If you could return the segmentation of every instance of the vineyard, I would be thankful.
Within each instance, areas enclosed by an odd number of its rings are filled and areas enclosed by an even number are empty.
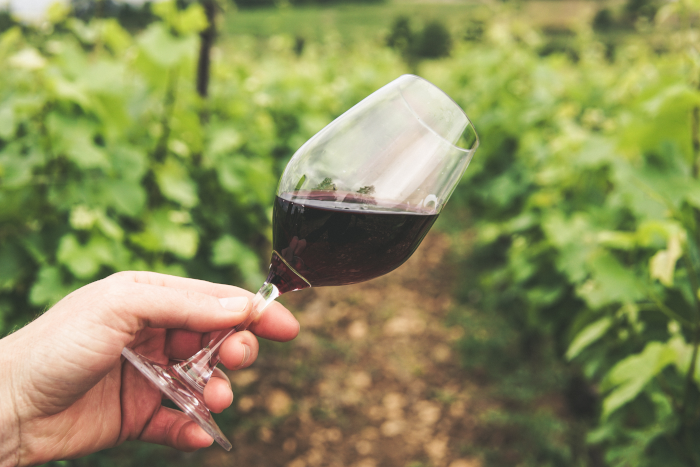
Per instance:
[[[559,28],[528,21],[527,7],[507,3],[463,7],[459,21],[396,11],[383,4],[361,6],[389,12],[373,34],[338,20],[343,32],[295,29],[254,33],[266,10],[280,21],[309,13],[342,17],[343,6],[219,11],[205,93],[202,88],[201,43],[208,26],[207,11],[199,3],[161,2],[150,6],[150,20],[136,27],[109,17],[84,17],[53,6],[47,22],[34,28],[0,21],[0,246],[0,332],[5,336],[76,288],[120,270],[151,270],[258,289],[271,245],[271,205],[279,175],[296,149],[321,128],[368,94],[402,74],[413,71],[438,85],[469,113],[479,133],[482,145],[414,263],[405,265],[427,274],[400,270],[365,286],[302,292],[284,302],[299,315],[303,333],[295,344],[263,344],[257,370],[232,376],[236,401],[217,420],[231,435],[239,456],[226,457],[215,448],[189,455],[135,443],[57,465],[251,465],[304,467],[320,465],[483,466],[700,466],[700,39],[697,2],[683,0],[664,4],[635,2],[605,9]],[[414,417],[427,426],[423,442],[396,427]],[[402,346],[417,350],[396,360]],[[418,293],[409,304],[400,290]]]

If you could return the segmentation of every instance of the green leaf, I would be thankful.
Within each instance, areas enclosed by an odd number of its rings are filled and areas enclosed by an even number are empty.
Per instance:
[[[132,43],[131,35],[123,28],[121,26],[117,20],[113,18],[102,20],[102,27],[101,32],[102,38],[107,46],[120,57]]]
[[[199,238],[197,231],[193,228],[173,221],[167,210],[161,210],[156,212],[149,218],[143,231],[136,234],[132,235],[131,240],[143,248],[149,251],[156,252],[168,251],[183,259],[189,259],[194,257],[198,248]]]
[[[57,252],[57,259],[63,264],[77,277],[83,279],[90,279],[97,273],[103,264],[108,265],[112,263],[113,259],[111,250],[107,241],[99,237],[93,236],[86,245],[81,245],[75,237],[71,234],[66,234],[61,239]]]
[[[152,10],[154,14],[161,18],[166,24],[171,25],[175,22],[178,14],[178,7],[176,3],[172,0],[167,0],[156,3],[152,6]]]
[[[49,260],[47,253],[48,248],[45,247],[43,240],[40,235],[33,233],[29,235],[23,236],[19,239],[26,252],[27,252],[36,263],[41,264],[46,264]]]
[[[57,252],[57,258],[61,263],[65,264],[68,268],[76,277],[85,278],[91,278],[99,269],[100,265],[99,261],[90,254],[86,249],[82,248],[73,235],[65,235],[62,239]]]
[[[72,227],[77,230],[88,230],[93,226],[97,218],[97,213],[84,205],[76,205],[71,210],[69,221]]]
[[[179,14],[175,28],[182,34],[187,34],[200,32],[207,28],[208,22],[204,11],[201,5],[197,3],[192,3],[183,11]]]
[[[566,353],[567,360],[571,360],[581,353],[580,352],[603,336],[611,326],[613,322],[611,318],[605,317],[587,326],[581,331],[576,336],[570,345]]]
[[[682,250],[681,243],[685,237],[685,232],[675,232],[669,239],[667,249],[659,251],[651,258],[649,263],[650,275],[652,279],[658,279],[663,284],[668,287],[672,286],[676,267],[676,262],[682,255]]]
[[[183,207],[193,207],[199,202],[196,191],[196,186],[187,173],[184,167],[173,158],[169,158],[163,165],[159,166],[154,169],[157,182],[162,193],[167,198],[180,203]]]
[[[176,228],[172,228],[166,231],[163,236],[163,247],[167,250],[172,252],[181,258],[188,259],[193,257],[197,250],[199,237],[195,229],[190,227],[180,227]]]
[[[114,240],[121,241],[124,235],[124,233],[122,229],[118,223],[107,216],[104,212],[101,211],[97,213],[97,223],[100,229],[105,236]]]
[[[590,307],[596,309],[608,304],[633,302],[646,296],[645,286],[630,268],[624,266],[612,255],[606,252],[599,251],[588,259],[587,264],[591,272],[591,278],[583,284],[577,288],[577,293],[584,298]]]
[[[693,346],[685,341],[684,337],[679,333],[674,333],[668,343],[669,348],[674,350],[676,357],[675,363],[677,370],[681,375],[687,372],[690,366],[692,360]],[[695,374],[696,384],[700,381],[700,360],[696,364]]]
[[[5,102],[0,107],[0,138],[9,139],[15,132],[15,120],[14,109],[9,103]]]
[[[29,296],[30,302],[35,305],[53,305],[67,295],[82,285],[78,283],[74,283],[70,285],[65,285],[62,280],[61,274],[59,268],[45,265],[40,269],[37,279],[32,286]]]
[[[212,132],[210,142],[207,148],[207,154],[216,160],[219,156],[229,154],[240,148],[244,141],[240,134],[232,128],[225,128]]]
[[[178,38],[172,35],[162,23],[153,23],[141,35],[138,40],[141,49],[151,61],[165,68],[170,68],[180,63],[185,59],[194,57],[196,46],[196,42],[189,37],[183,38]]]
[[[680,236],[681,240],[685,242],[686,233],[682,225],[675,221],[667,219],[662,220],[648,220],[640,223],[636,234],[637,238],[637,242],[641,245],[648,247],[658,247],[661,241],[667,244],[669,239],[676,235]]]
[[[127,71],[125,64],[103,59],[91,63],[80,75],[79,82],[82,88],[94,93],[109,94],[115,94],[120,95],[124,90],[126,82],[126,75]]]
[[[22,29],[18,26],[14,26],[9,29],[0,35],[0,60],[4,60],[7,54],[16,51],[20,47],[22,39]]]
[[[651,341],[640,354],[632,355],[617,363],[610,371],[606,377],[605,386],[614,389],[604,400],[602,418],[607,418],[612,413],[635,398],[651,380],[667,366],[674,363],[677,359],[675,350],[666,344]]]
[[[35,164],[36,159],[30,155],[23,155],[17,152],[17,147],[13,145],[8,147],[0,153],[0,186],[5,189],[20,187],[29,183],[32,178],[32,170]]]
[[[220,266],[229,265],[235,265],[240,272],[247,284],[254,286],[262,284],[264,278],[260,272],[260,264],[257,255],[248,247],[230,235],[224,235],[214,243],[213,247],[211,260],[213,264]]]
[[[659,82],[656,86],[647,84],[647,90],[646,99],[630,110],[630,115],[626,125],[620,130],[619,140],[623,149],[632,154],[658,150],[663,143],[671,141],[678,145],[678,149],[685,160],[690,160],[692,153],[691,139],[686,136],[691,133],[691,120],[690,115],[693,107],[700,104],[700,93],[687,84],[674,79],[670,82]]]
[[[211,259],[212,263],[219,266],[226,265],[234,265],[239,263],[240,259],[254,254],[249,248],[234,237],[229,235],[224,235],[213,244],[212,255]]]
[[[684,199],[692,206],[696,208],[700,208],[700,183],[696,180],[689,180],[685,188]]]
[[[35,71],[45,67],[48,61],[34,48],[26,48],[10,57],[8,61],[9,65],[15,68],[27,70],[31,71]]]
[[[86,23],[77,18],[69,18],[66,22],[67,26],[80,41],[87,45],[92,45],[98,40],[98,30],[94,22]]]
[[[261,204],[266,206],[271,203],[275,188],[275,181],[269,161],[258,159],[250,159],[239,155],[221,160],[217,166],[218,177],[222,187],[227,191],[235,195],[242,204]]]
[[[102,182],[99,187],[100,192],[99,201],[106,207],[111,207],[121,213],[132,216],[136,216],[141,213],[144,207],[146,199],[146,192],[140,183],[129,180],[109,179]]]
[[[693,179],[688,166],[683,156],[673,144],[665,143],[658,152],[647,157],[656,159],[653,164],[649,161],[642,167],[632,171],[635,183],[645,191],[647,195],[668,206],[678,207],[684,199],[694,199],[698,192],[697,183]]]
[[[163,19],[166,24],[174,29],[181,34],[189,34],[199,32],[205,29],[208,24],[206,16],[201,5],[196,3],[190,4],[185,10],[180,10],[175,2],[168,0],[160,2],[154,4],[152,8],[154,13]]]
[[[51,84],[53,93],[57,99],[75,103],[86,109],[92,108],[92,100],[86,90],[80,84],[67,80],[60,76],[52,77],[48,82]]]
[[[639,219],[660,219],[664,218],[668,208],[664,199],[641,181],[631,166],[626,161],[618,160],[613,165],[612,180],[614,184],[614,192],[612,197],[615,201],[628,207]]]
[[[143,148],[134,147],[126,145],[120,145],[110,149],[112,167],[119,174],[119,178],[131,181],[140,182],[144,176],[148,168],[147,163],[148,163],[147,156]]]
[[[29,268],[18,247],[8,242],[4,242],[0,247],[0,290],[12,289],[22,279],[21,275],[22,271]]]
[[[543,217],[542,226],[548,240],[558,249],[557,267],[566,273],[572,283],[576,283],[584,279],[587,275],[586,261],[595,246],[596,235],[591,227],[589,217],[583,213],[577,213],[567,220],[560,212],[555,211]]]
[[[71,139],[66,153],[69,159],[73,160],[76,164],[82,168],[92,168],[97,167],[104,168],[108,167],[108,158],[102,149],[95,146],[88,135],[82,135],[79,137],[75,136],[75,139]]]
[[[56,151],[66,154],[66,157],[76,163],[76,165],[82,169],[99,168],[109,168],[109,160],[106,154],[102,148],[95,145],[94,140],[95,132],[94,125],[86,120],[80,119],[71,119],[54,112],[49,115],[47,122],[52,137],[56,142]]]
[[[613,249],[628,250],[634,249],[637,245],[637,234],[632,232],[608,231],[602,231],[598,233],[597,240],[600,245]]]
[[[68,18],[71,12],[71,7],[63,2],[58,2],[51,3],[46,12],[46,18],[50,23],[55,24],[62,22]]]

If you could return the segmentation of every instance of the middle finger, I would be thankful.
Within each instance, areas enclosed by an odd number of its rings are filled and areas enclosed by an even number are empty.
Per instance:
[[[258,355],[259,345],[255,336],[249,331],[241,331],[227,338],[221,345],[219,355],[223,364],[230,370],[235,370],[247,367],[254,362]]]

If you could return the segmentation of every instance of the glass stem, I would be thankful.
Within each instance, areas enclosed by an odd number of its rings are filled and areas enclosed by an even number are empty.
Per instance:
[[[265,282],[254,297],[251,311],[245,320],[233,328],[226,331],[219,332],[209,343],[206,347],[202,349],[189,359],[174,366],[173,368],[177,374],[190,383],[201,394],[203,394],[204,387],[210,379],[214,369],[220,360],[219,351],[220,346],[224,340],[233,334],[247,329],[251,324],[259,319],[266,307],[278,297],[280,293],[277,287],[269,282]]]

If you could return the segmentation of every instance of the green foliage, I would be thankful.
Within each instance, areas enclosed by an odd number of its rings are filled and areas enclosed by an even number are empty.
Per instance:
[[[450,33],[446,26],[440,21],[435,20],[428,23],[419,31],[413,31],[409,18],[405,16],[398,16],[395,20],[389,33],[386,39],[387,45],[400,53],[409,64],[414,64],[418,61],[424,59],[434,59],[449,56],[452,46],[452,38]]]
[[[579,367],[588,386],[597,393],[600,418],[588,438],[590,445],[603,447],[608,465],[692,465],[700,456],[695,440],[700,436],[700,376],[698,372],[700,243],[698,190],[700,71],[685,32],[655,31],[619,42],[618,60],[610,61],[603,44],[593,35],[576,37],[576,64],[566,53],[537,57],[542,38],[536,32],[515,23],[490,36],[490,41],[455,53],[463,67],[438,62],[423,69],[423,75],[446,88],[474,116],[482,144],[450,204],[463,206],[474,220],[475,250],[464,267],[464,302],[503,317],[522,331],[512,336],[516,348],[534,340],[551,341],[556,353]],[[666,34],[666,52],[660,55],[649,45]],[[509,353],[499,349],[487,359],[492,365]],[[527,365],[532,357],[515,354],[513,365]],[[473,64],[480,72],[470,71],[466,64]]]
[[[613,323],[612,319],[609,317],[604,317],[587,326],[579,332],[571,343],[566,353],[566,358],[570,360],[576,357],[584,349],[602,337],[606,333]]]
[[[653,19],[660,6],[660,2],[653,0],[627,0],[625,7],[625,12],[628,16],[630,20],[634,21],[641,18],[645,18],[649,20]]]
[[[449,56],[452,46],[452,40],[450,32],[442,22],[438,21],[430,21],[423,29],[418,36],[416,43],[416,49],[414,53],[417,57],[433,59]]]
[[[4,32],[14,26],[15,26],[15,22],[6,6],[5,8],[0,8],[0,33]]]
[[[599,32],[608,32],[615,28],[616,22],[612,11],[608,8],[601,8],[595,15],[592,21],[592,25],[593,29]]]
[[[386,39],[386,42],[388,46],[401,52],[402,53],[406,53],[412,47],[413,39],[413,32],[410,25],[410,19],[406,16],[400,16],[395,19],[390,32]]]

